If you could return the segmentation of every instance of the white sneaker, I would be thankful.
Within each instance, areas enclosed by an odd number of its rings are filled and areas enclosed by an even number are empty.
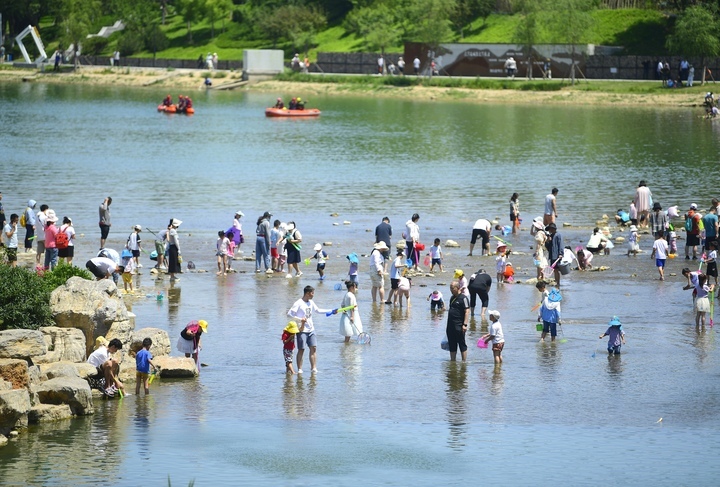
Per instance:
[[[272,269],[268,269],[264,272],[267,274],[272,274],[275,272]]]
[[[139,262],[137,267],[139,268],[143,268],[143,265],[140,263]]]
[[[311,373],[316,373],[318,372],[317,368],[313,368],[311,371]]]
[[[301,374],[303,373],[303,370],[302,369],[298,369],[298,372],[296,373]]]

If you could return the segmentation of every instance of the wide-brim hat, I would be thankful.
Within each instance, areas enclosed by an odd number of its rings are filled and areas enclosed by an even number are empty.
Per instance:
[[[318,243],[316,243],[313,248],[315,252],[316,251],[320,251],[322,248],[322,244]]]
[[[181,225],[182,223],[182,221],[177,219],[172,219],[171,224],[173,227],[177,227]]]
[[[495,319],[499,320],[500,318],[500,312],[497,310],[489,310],[488,313],[489,316],[495,317]]]
[[[238,210],[238,211],[235,212],[235,215],[237,215],[241,217],[245,215],[244,214],[243,212]]]
[[[632,232],[637,231],[637,227],[635,225],[631,225],[629,229]]]
[[[553,302],[559,302],[562,300],[562,296],[559,290],[555,289],[552,289],[549,293],[547,297],[548,301]]]
[[[141,225],[136,225],[132,228],[137,231],[142,231],[142,229]]]
[[[289,332],[287,333],[295,334],[299,333],[299,328],[296,322],[294,321],[289,321],[284,329],[284,331]]]
[[[611,326],[621,326],[621,322],[618,316],[613,316],[611,320],[609,321],[608,325]]]
[[[58,221],[58,218],[56,214],[53,209],[49,209],[47,210],[46,211],[46,222],[53,222],[53,223]]]
[[[385,242],[383,241],[381,241],[373,245],[373,247],[374,249],[382,251],[389,250],[389,248]]]
[[[198,322],[198,326],[203,330],[203,333],[207,333],[208,332],[207,329],[208,325],[207,321],[203,320],[199,320]]]
[[[538,217],[534,219],[532,224],[533,226],[534,227],[539,230],[544,230],[545,227],[544,227],[543,223],[542,218]]]

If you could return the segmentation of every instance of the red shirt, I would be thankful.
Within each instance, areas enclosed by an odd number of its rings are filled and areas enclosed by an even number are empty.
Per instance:
[[[58,230],[57,226],[53,224],[53,225],[46,226],[45,231],[45,248],[51,249],[56,248],[56,236],[59,230]]]
[[[295,341],[294,339],[289,341],[290,342],[284,342],[292,335],[288,332],[284,330],[281,338],[283,342],[283,348],[287,350],[294,350],[295,348]]]

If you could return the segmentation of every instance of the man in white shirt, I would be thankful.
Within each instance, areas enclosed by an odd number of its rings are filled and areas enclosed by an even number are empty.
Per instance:
[[[468,257],[472,256],[473,250],[478,237],[481,237],[482,250],[481,255],[490,255],[490,250],[489,239],[492,228],[490,220],[485,219],[479,219],[474,223]]]
[[[317,372],[316,363],[316,353],[317,343],[313,321],[313,315],[317,313],[329,313],[336,314],[338,310],[322,309],[318,308],[313,299],[315,289],[311,286],[306,286],[302,298],[297,300],[288,311],[287,315],[303,326],[299,327],[302,331],[296,334],[296,339],[298,350],[297,359],[298,374],[302,374],[302,367],[304,354],[306,345],[310,348],[310,361],[313,374]]]
[[[113,359],[112,355],[122,348],[122,342],[118,338],[113,338],[107,346],[101,346],[88,357],[87,362],[96,367],[97,372],[94,379],[105,378],[105,386],[104,393],[109,396],[113,396],[119,389],[124,396],[124,387],[117,377],[119,370],[119,362]]]
[[[420,67],[421,63],[419,59],[420,58],[415,57],[413,61],[414,74],[417,76],[420,72]]]
[[[106,257],[95,257],[86,262],[86,267],[96,278],[98,280],[106,279],[114,274],[117,270],[118,265],[112,260]]]

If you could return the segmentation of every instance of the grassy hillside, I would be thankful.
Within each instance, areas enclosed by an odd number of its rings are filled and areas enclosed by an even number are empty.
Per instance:
[[[178,15],[168,16],[164,29],[170,41],[168,49],[158,52],[156,57],[174,59],[194,59],[209,52],[217,52],[221,59],[241,59],[243,50],[249,48],[283,48],[289,59],[292,55],[292,46],[288,43],[281,43],[274,47],[270,41],[253,39],[247,26],[226,21],[224,33],[220,22],[215,23],[215,37],[211,38],[210,24],[206,21],[192,25],[193,44],[188,43],[186,25]],[[605,45],[623,45],[628,54],[640,54],[655,55],[665,53],[664,45],[670,22],[662,13],[650,10],[599,10],[594,12],[595,26],[584,42]],[[512,43],[519,18],[516,16],[493,14],[484,22],[479,19],[472,23],[466,31],[463,39],[456,37],[453,42],[494,43]],[[359,52],[367,50],[362,40],[349,33],[340,25],[334,25],[319,33],[316,38],[317,45],[311,50],[310,57],[314,61],[317,52]],[[58,32],[57,26],[41,25],[41,32],[50,53],[59,45],[53,38]],[[109,55],[114,51],[119,34],[114,34],[103,54]],[[387,50],[391,52],[402,52],[404,46],[400,44]],[[153,52],[142,52],[133,57],[153,57]],[[542,42],[553,43],[552,36],[546,33]],[[107,25],[112,24],[113,19],[107,19]]]

